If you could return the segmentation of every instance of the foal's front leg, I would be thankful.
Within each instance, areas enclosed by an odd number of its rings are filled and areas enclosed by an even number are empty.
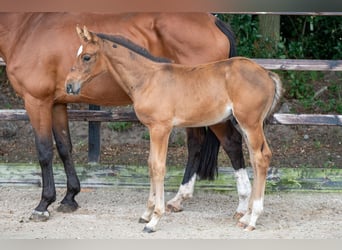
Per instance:
[[[166,159],[169,136],[171,131],[171,127],[167,127],[159,125],[149,126],[150,138],[150,150],[148,163],[149,167],[150,181],[151,185],[150,188],[150,192],[146,210],[140,219],[140,222],[144,221],[148,222],[143,231],[148,233],[156,231],[156,227],[160,219],[165,212],[164,191],[164,179],[166,171]]]

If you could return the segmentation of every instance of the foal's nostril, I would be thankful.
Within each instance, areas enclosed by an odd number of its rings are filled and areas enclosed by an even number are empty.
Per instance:
[[[66,88],[66,92],[69,94],[72,94],[73,93],[73,89],[72,84],[67,84]]]

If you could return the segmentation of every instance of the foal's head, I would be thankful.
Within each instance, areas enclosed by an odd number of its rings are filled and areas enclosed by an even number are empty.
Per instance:
[[[79,94],[81,89],[84,84],[90,81],[95,77],[107,71],[106,67],[105,58],[101,52],[101,47],[103,44],[103,40],[102,40],[94,34],[88,31],[86,27],[82,29],[77,26],[76,29],[78,35],[81,41],[81,45],[78,50],[77,54],[77,58],[68,75],[66,79],[66,90],[68,94]]]

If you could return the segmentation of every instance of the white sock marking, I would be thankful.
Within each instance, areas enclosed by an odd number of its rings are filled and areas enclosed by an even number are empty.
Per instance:
[[[239,203],[238,207],[236,211],[238,213],[246,213],[248,209],[249,197],[250,199],[251,191],[251,186],[247,171],[246,169],[240,169],[234,172],[236,180],[237,189],[239,197]]]
[[[183,201],[192,197],[194,191],[194,187],[196,180],[196,174],[194,174],[188,183],[184,184],[181,185],[178,192],[177,192],[176,196],[169,201],[168,204],[178,209],[181,209],[181,204]]]
[[[256,227],[256,222],[260,215],[262,214],[263,210],[263,198],[259,198],[261,199],[255,200],[253,201],[252,210],[252,212],[250,220],[249,226]]]

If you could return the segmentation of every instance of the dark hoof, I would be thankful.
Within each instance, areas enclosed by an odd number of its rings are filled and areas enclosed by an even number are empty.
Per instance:
[[[141,223],[145,224],[149,222],[149,221],[146,220],[142,218],[140,218],[139,221],[139,223]]]
[[[48,220],[50,215],[48,211],[44,211],[44,212],[34,210],[31,215],[29,219],[32,221],[37,222],[43,222]]]
[[[76,205],[62,204],[60,204],[60,205],[57,209],[58,212],[67,213],[71,213],[77,210],[78,208],[77,202]]]
[[[143,230],[144,233],[153,233],[156,231],[152,229],[145,226]]]

